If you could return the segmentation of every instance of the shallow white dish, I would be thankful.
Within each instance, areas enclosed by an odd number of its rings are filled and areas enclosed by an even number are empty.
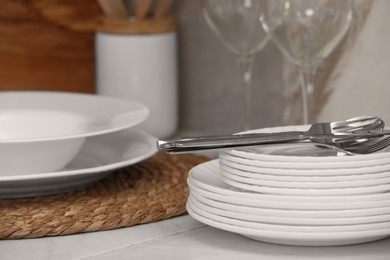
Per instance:
[[[191,192],[206,198],[221,202],[237,205],[264,208],[290,210],[335,210],[358,209],[363,209],[383,207],[390,207],[390,199],[388,194],[377,200],[370,198],[366,200],[360,201],[356,198],[348,197],[350,201],[344,199],[339,202],[337,198],[332,200],[325,196],[323,197],[302,197],[277,195],[259,194],[256,199],[254,198],[247,198],[244,196],[228,196],[213,192],[206,189],[203,189],[189,180],[188,182]],[[320,198],[322,200],[316,200],[316,198]],[[244,191],[240,193],[246,192]]]
[[[259,166],[243,164],[244,163],[223,159],[224,155],[219,156],[222,158],[221,163],[240,170],[252,172],[256,173],[276,175],[287,176],[300,176],[319,177],[340,176],[355,175],[364,174],[379,173],[390,170],[390,164],[387,164],[349,168],[330,168],[308,169],[301,169],[279,168],[259,167]]]
[[[303,175],[305,176],[295,175],[301,173],[301,171],[294,172],[291,174],[280,175],[265,173],[260,171],[258,172],[252,172],[247,170],[242,169],[234,163],[230,163],[226,164],[220,162],[220,166],[228,169],[237,175],[248,178],[254,179],[271,181],[288,182],[322,182],[335,183],[342,182],[369,181],[378,179],[389,178],[390,176],[390,171],[381,171],[377,172],[375,171],[362,174],[339,175],[334,175],[330,174],[328,175],[321,173],[321,176],[314,175],[320,171],[316,171],[311,175]],[[284,170],[270,169],[279,173]],[[390,165],[386,165],[390,170]],[[337,171],[341,174],[343,172]],[[379,170],[377,167],[374,168]]]
[[[326,226],[349,225],[385,222],[390,220],[390,214],[376,215],[357,217],[336,218],[332,218],[300,217],[291,217],[283,215],[277,216],[272,216],[257,214],[251,214],[240,212],[233,211],[215,207],[208,205],[197,200],[195,196],[191,195],[188,200],[188,204],[193,205],[203,211],[213,214],[241,220],[273,224],[292,225]]]
[[[253,167],[264,168],[286,169],[305,170],[340,169],[356,169],[362,167],[366,167],[390,164],[390,156],[382,158],[369,160],[351,161],[339,162],[340,161],[324,162],[308,162],[304,161],[298,162],[289,162],[271,161],[267,161],[248,159],[234,156],[225,152],[220,152],[219,159],[224,162],[229,161],[234,162],[242,165],[255,166]]]
[[[245,176],[242,176],[242,171],[220,164],[221,172],[222,176],[231,180],[239,182],[256,186],[272,187],[279,188],[289,188],[312,189],[322,189],[345,188],[349,188],[368,187],[381,185],[386,184],[390,184],[390,177],[385,178],[360,180],[353,180],[332,182],[320,181],[315,182],[287,181],[279,181],[259,179]]]
[[[189,174],[188,183],[191,190],[197,189],[197,192],[209,198],[230,203],[234,203],[239,205],[258,206],[268,208],[295,209],[336,209],[382,207],[390,206],[390,193],[347,196],[300,196],[263,194],[240,190],[232,187],[222,181],[219,166],[219,160],[214,160],[197,165],[191,169]]]
[[[390,191],[390,183],[381,184],[381,185],[362,187],[333,188],[301,188],[293,187],[289,188],[279,187],[261,186],[245,183],[240,182],[232,179],[224,175],[222,177],[223,181],[230,185],[230,186],[245,190],[266,194],[285,195],[313,196],[331,196],[354,195],[375,194],[384,193]]]
[[[155,154],[157,150],[155,144],[156,138],[140,130],[132,128],[117,132],[93,137],[88,137],[77,155],[65,168],[60,171],[48,173],[32,174],[13,176],[0,176],[0,198],[8,198],[46,195],[64,192],[74,190],[103,178],[116,169],[137,163]]]
[[[347,232],[316,232],[312,233],[304,232],[288,232],[256,229],[238,226],[221,222],[208,218],[192,209],[191,204],[187,203],[187,211],[193,218],[203,223],[211,226],[220,229],[243,235],[251,239],[266,242],[278,244],[298,246],[327,246],[348,245],[374,241],[384,238],[390,235],[390,228],[374,230]]]
[[[149,113],[147,108],[142,104],[122,99],[86,94],[59,92],[31,91],[5,91],[0,93],[0,155],[0,176],[11,176],[56,171],[64,167],[77,153],[81,147],[86,137],[118,131],[139,124],[147,118]]]
[[[0,143],[32,142],[65,139],[90,136],[122,130],[138,124],[145,120],[149,114],[148,109],[142,104],[124,99],[98,95],[48,91],[4,91],[0,93],[0,120],[2,127],[0,134]],[[61,120],[66,120],[64,125]]]
[[[189,180],[188,182],[191,192],[201,196],[207,198],[221,202],[237,205],[264,208],[290,210],[335,210],[358,209],[363,209],[383,207],[390,207],[390,201],[389,194],[387,194],[381,198],[377,196],[378,200],[370,198],[362,198],[367,200],[360,201],[356,198],[345,196],[350,199],[338,200],[339,196],[335,199],[328,199],[335,197],[320,197],[306,196],[304,197],[276,195],[258,194],[257,198],[248,198],[245,196],[229,196],[207,190],[200,187]],[[322,199],[317,201],[316,198]],[[245,194],[245,191],[240,192]]]
[[[294,218],[340,218],[361,217],[377,215],[381,215],[390,214],[390,206],[379,207],[369,208],[347,209],[287,209],[269,208],[254,206],[239,205],[227,202],[223,202],[216,200],[211,199],[203,196],[191,191],[190,194],[196,198],[199,201],[206,204],[216,208],[237,212],[251,214],[267,216],[284,216]]]
[[[388,218],[386,221],[381,222],[367,223],[358,224],[336,225],[293,225],[285,223],[283,224],[270,223],[266,223],[259,221],[251,221],[228,217],[208,212],[203,210],[197,206],[199,204],[192,203],[190,207],[199,214],[211,219],[228,224],[257,229],[266,230],[278,231],[285,232],[303,232],[307,233],[324,232],[324,233],[331,232],[342,232],[365,231],[370,230],[390,228],[390,222]]]
[[[250,147],[241,147],[230,150],[226,150],[226,153],[243,158],[256,160],[267,161],[290,162],[338,162],[357,161],[379,159],[389,157],[389,152],[385,150],[386,151],[371,154],[348,156],[346,156],[342,153],[338,153],[329,149],[321,149],[316,147],[315,144],[309,143],[303,144],[288,144],[266,145]],[[266,128],[247,131],[249,133],[271,133],[291,131],[307,131],[310,127],[310,125],[299,125],[295,126],[287,126]]]

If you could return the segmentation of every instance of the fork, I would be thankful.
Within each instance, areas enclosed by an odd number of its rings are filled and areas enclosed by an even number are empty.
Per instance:
[[[303,141],[308,140],[315,143],[320,143],[332,145],[355,144],[358,140],[362,138],[361,134],[368,131],[383,128],[384,124],[383,120],[376,116],[366,116],[364,117],[356,117],[343,121],[324,123],[315,123],[306,131],[295,131],[272,133],[248,133],[232,135],[214,136],[207,136],[188,138],[173,140],[157,140],[157,148],[160,150],[165,150],[169,153],[181,153],[194,151],[234,147],[259,145],[262,144],[270,144]],[[350,135],[352,134],[358,134],[358,136]]]
[[[365,154],[374,153],[382,150],[390,146],[390,136],[386,136],[381,137],[373,138],[367,140],[367,141],[354,145],[349,146],[347,147],[343,147],[342,149],[352,153],[361,154]]]

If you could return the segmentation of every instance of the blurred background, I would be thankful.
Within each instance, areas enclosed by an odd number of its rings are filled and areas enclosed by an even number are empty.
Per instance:
[[[0,13],[0,89],[43,89],[85,92],[94,92],[94,31],[99,21],[101,11],[96,1],[60,0],[4,0]],[[179,79],[180,129],[217,133],[237,131],[240,127],[238,123],[240,97],[239,92],[240,77],[235,58],[218,40],[208,27],[201,13],[199,1],[183,0],[176,2],[173,7],[177,21],[179,68]],[[282,83],[281,78],[281,68],[282,57],[273,45],[270,44],[256,57],[253,80],[255,127],[268,126],[281,123]]]
[[[0,90],[30,89],[59,90],[94,93],[95,87],[94,66],[95,62],[94,43],[95,33],[101,22],[102,13],[96,1],[60,0],[3,0],[0,12]],[[178,41],[180,131],[211,134],[236,132],[240,130],[239,87],[240,77],[235,58],[219,41],[208,27],[201,12],[199,1],[187,0],[179,0],[173,5]],[[319,120],[336,120],[363,114],[377,114],[385,118],[390,118],[386,112],[389,107],[388,91],[390,52],[386,49],[390,39],[390,31],[386,12],[390,7],[390,2],[386,0],[355,0],[355,19],[350,33],[320,69],[317,78],[320,82],[317,97],[317,112]],[[300,115],[297,73],[296,69],[283,58],[281,54],[271,42],[264,49],[256,55],[253,71],[253,128],[290,124],[297,122]]]

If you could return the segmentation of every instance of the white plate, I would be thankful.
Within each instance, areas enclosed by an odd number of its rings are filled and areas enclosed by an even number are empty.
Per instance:
[[[0,176],[0,198],[22,197],[53,194],[73,190],[94,182],[108,175],[112,170],[134,164],[147,158],[156,153],[156,138],[140,130],[132,128],[117,132],[93,137],[88,137],[77,156],[61,171],[50,173],[37,174],[13,176]]]
[[[354,208],[367,208],[371,205],[384,206],[390,206],[390,193],[373,194],[365,195],[343,196],[289,196],[280,195],[262,194],[246,191],[239,190],[230,186],[221,180],[219,165],[219,160],[213,160],[198,165],[191,169],[189,174],[188,183],[191,189],[193,187],[207,193],[207,197],[214,199],[238,204],[258,206],[270,208],[297,209],[320,209],[327,205],[331,208],[345,207]]]
[[[266,145],[251,147],[242,147],[233,149],[226,152],[232,155],[248,159],[267,161],[292,162],[339,162],[356,161],[377,159],[389,157],[389,152],[381,152],[370,154],[350,156],[345,156],[344,154],[335,152],[329,149],[321,149],[310,143],[306,143],[304,144],[288,144]],[[265,128],[247,131],[249,133],[270,133],[292,131],[307,131],[310,127],[310,125],[299,125],[295,126],[289,126]]]
[[[195,192],[190,192],[191,196],[193,196],[199,201],[206,204],[216,208],[227,210],[235,212],[267,216],[282,216],[294,218],[340,218],[361,217],[377,215],[381,215],[390,214],[390,206],[384,207],[367,208],[355,209],[312,209],[283,209],[267,208],[252,206],[238,205],[231,203],[227,202],[223,202],[205,197]]]
[[[261,168],[289,169],[302,170],[311,170],[334,169],[356,169],[362,167],[366,167],[390,164],[390,156],[383,158],[369,160],[353,161],[337,162],[339,161],[327,162],[307,162],[303,161],[299,162],[290,162],[270,161],[266,161],[247,159],[231,155],[225,152],[220,152],[219,158],[223,162],[228,161],[235,162],[242,165],[247,165],[256,167]]]
[[[211,214],[247,221],[275,224],[288,225],[298,225],[321,226],[351,225],[362,224],[384,222],[390,221],[390,214],[377,215],[357,217],[337,218],[315,218],[303,217],[299,218],[289,217],[284,215],[276,216],[271,216],[256,214],[250,214],[241,212],[237,212],[233,211],[210,206],[197,200],[195,196],[189,196],[188,203],[191,205],[193,205],[203,211],[208,212]]]
[[[2,129],[0,137],[0,143],[21,142],[36,142],[44,140],[64,140],[103,134],[122,130],[137,125],[143,121],[148,117],[149,113],[148,109],[142,104],[124,99],[90,94],[83,94],[64,92],[26,91],[4,91],[0,93],[0,119],[9,122],[11,129]],[[56,125],[47,125],[50,120],[50,114],[56,114],[65,115],[64,118],[73,118],[77,119],[71,129],[64,131],[59,128],[57,134],[54,130]],[[30,129],[17,127],[34,114],[37,121],[35,125],[33,121],[29,125]],[[25,132],[29,136],[23,139],[24,133],[16,133],[16,130]],[[32,130],[36,133],[30,136]],[[48,122],[44,124],[44,117]],[[49,131],[49,135],[44,134]],[[45,131],[46,127],[50,129]],[[70,122],[74,120],[69,119]]]
[[[249,177],[243,175],[242,171],[220,164],[221,172],[222,176],[229,179],[239,182],[252,185],[268,187],[283,188],[289,188],[312,189],[322,189],[345,188],[351,188],[375,186],[386,184],[390,184],[390,177],[385,178],[360,180],[346,181],[328,182],[324,181],[316,182],[287,181],[281,181],[267,180]],[[260,173],[256,175],[261,176]]]
[[[277,187],[261,186],[250,184],[240,182],[227,177],[228,176],[222,176],[222,180],[231,186],[241,189],[255,192],[267,194],[284,195],[312,196],[331,196],[354,195],[375,194],[384,193],[390,191],[390,183],[380,185],[364,187],[340,188],[323,188],[319,189],[313,188],[281,188]]]
[[[225,164],[220,161],[220,166],[225,168],[235,174],[243,177],[261,180],[273,181],[288,182],[325,182],[334,183],[343,182],[366,181],[385,178],[390,178],[390,171],[363,173],[365,174],[347,175],[333,175],[331,174],[327,175],[322,173],[321,176],[314,175],[320,171],[316,171],[311,175],[303,176],[295,175],[301,173],[301,171],[295,172],[291,174],[280,175],[272,174],[261,172],[252,172],[247,170],[239,169],[240,167],[233,163]],[[270,169],[276,171],[280,173],[280,170]],[[390,169],[390,165],[386,166]]]
[[[265,223],[258,221],[252,221],[233,218],[211,213],[203,210],[194,203],[192,203],[190,207],[199,214],[211,219],[228,224],[240,226],[250,228],[256,229],[276,231],[287,232],[303,232],[307,233],[324,232],[324,233],[331,232],[342,232],[365,231],[370,230],[390,228],[390,222],[388,218],[387,221],[372,223],[355,224],[339,225],[291,225],[285,224]]]
[[[203,223],[211,226],[220,229],[243,235],[251,239],[266,242],[278,244],[298,246],[327,246],[348,245],[374,241],[384,238],[390,235],[390,228],[376,230],[345,232],[326,232],[328,233],[320,232],[311,233],[299,232],[286,232],[265,230],[249,228],[228,224],[210,219],[194,211],[189,203],[187,203],[187,211],[193,218]]]
[[[276,175],[287,176],[306,176],[315,177],[322,176],[320,177],[335,176],[340,176],[355,175],[364,174],[379,173],[390,170],[390,164],[376,165],[370,166],[366,166],[354,168],[333,168],[311,169],[273,168],[265,167],[260,167],[253,165],[247,165],[240,162],[227,160],[222,157],[221,163],[240,170],[252,172],[256,173]],[[224,155],[220,156],[223,157]]]
[[[296,197],[291,198],[291,196],[266,195],[260,194],[257,199],[247,198],[239,196],[228,196],[212,192],[206,189],[202,189],[190,180],[188,182],[191,192],[198,195],[221,202],[237,205],[254,207],[289,210],[335,210],[358,209],[363,209],[383,207],[390,207],[390,199],[368,200],[361,201],[352,198],[348,201],[344,200],[338,201],[338,199],[328,200],[329,197],[304,197],[305,199],[298,198],[294,200]],[[315,198],[321,198],[322,201],[315,200]]]

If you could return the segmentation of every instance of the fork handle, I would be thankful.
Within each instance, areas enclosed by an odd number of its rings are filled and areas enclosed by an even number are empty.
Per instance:
[[[273,144],[290,142],[308,140],[311,136],[306,136],[303,132],[295,131],[297,132],[273,133],[260,133],[217,136],[207,136],[190,138],[186,138],[174,140],[157,140],[157,148],[160,150],[164,150],[171,154],[176,153],[180,153],[204,150],[218,149],[225,148],[249,146],[265,144]]]

